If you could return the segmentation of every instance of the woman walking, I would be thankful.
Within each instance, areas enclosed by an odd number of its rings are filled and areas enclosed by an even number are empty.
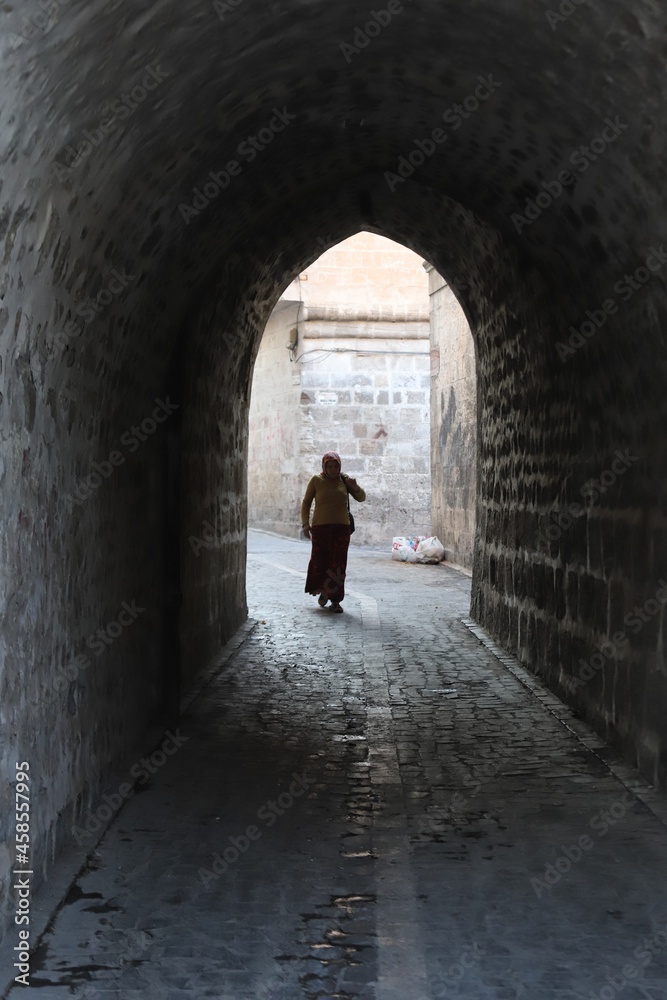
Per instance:
[[[366,499],[366,494],[353,478],[341,474],[341,460],[336,452],[327,452],[322,459],[322,473],[312,477],[307,486],[301,508],[301,517],[304,534],[312,540],[312,548],[304,592],[318,596],[318,605],[323,608],[331,601],[331,611],[341,613],[349,542],[351,533],[348,509],[348,494],[360,503]],[[315,511],[310,525],[310,510],[315,499]]]

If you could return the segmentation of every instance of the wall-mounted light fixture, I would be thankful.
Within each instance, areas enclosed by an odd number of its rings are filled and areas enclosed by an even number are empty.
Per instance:
[[[298,327],[296,326],[289,329],[289,340],[286,346],[290,354],[290,361],[294,362],[298,341]]]

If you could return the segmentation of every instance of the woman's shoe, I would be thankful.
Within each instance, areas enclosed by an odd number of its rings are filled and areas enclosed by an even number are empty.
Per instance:
[[[337,613],[341,613],[343,612],[343,608],[341,607],[340,603],[332,601],[330,610],[333,612]]]
[[[328,598],[324,595],[320,595],[317,602],[320,607],[323,608],[325,607],[328,601]]]

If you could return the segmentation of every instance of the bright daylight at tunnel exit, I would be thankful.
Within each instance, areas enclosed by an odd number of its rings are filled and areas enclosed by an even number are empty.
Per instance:
[[[667,12],[654,0],[384,0],[376,6],[296,0],[140,0],[130,3],[32,0],[3,9],[0,103],[0,383],[3,571],[0,575],[0,1000],[31,994],[46,1000],[667,1000],[667,409],[665,143]]]

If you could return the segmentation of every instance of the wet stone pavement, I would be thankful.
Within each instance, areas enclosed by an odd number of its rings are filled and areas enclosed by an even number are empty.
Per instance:
[[[248,592],[251,620],[221,657],[222,666],[188,707],[173,733],[180,746],[121,809],[71,885],[32,961],[30,994],[49,1000],[77,997],[89,1000],[438,1000],[452,997],[461,1000],[665,1000],[667,996],[667,834],[665,805],[594,736],[510,659],[498,657],[467,625],[470,579],[448,567],[400,565],[376,550],[351,550],[344,615],[331,614],[303,592],[309,545],[256,532],[249,537]],[[5,995],[15,1000],[27,990],[16,986]]]

